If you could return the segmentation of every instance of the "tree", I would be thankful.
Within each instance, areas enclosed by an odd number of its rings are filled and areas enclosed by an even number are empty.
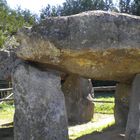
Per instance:
[[[22,23],[29,25],[27,24],[32,25],[35,23],[36,19],[36,15],[34,15],[30,12],[31,11],[27,9],[23,10],[19,8],[17,9],[19,10],[16,10],[17,15],[22,18],[23,18],[24,22]]]
[[[45,8],[41,10],[40,18],[43,19],[45,19],[45,17],[52,17],[59,16],[59,10],[61,7],[62,6],[57,7],[55,6],[51,6],[48,4]]]
[[[140,0],[132,0],[134,1],[128,0],[120,0],[119,4],[120,12],[122,13],[126,13],[140,16]]]
[[[75,14],[86,11],[93,10],[102,10],[107,11],[113,7],[113,3],[112,0],[67,0],[65,1],[67,2],[63,3],[63,7],[61,13],[61,15],[70,15]]]
[[[49,4],[45,9],[42,10],[40,18],[43,19],[46,17],[55,16],[65,16],[75,14],[86,11],[93,10],[103,10],[105,11],[112,10],[114,7],[112,0],[66,0],[63,4],[62,6],[54,7],[56,6],[51,7]]]
[[[29,26],[33,24],[34,22],[35,24],[35,16],[31,14],[29,10],[21,10],[19,7],[17,10],[13,10],[8,7],[6,0],[0,0],[0,46],[1,48],[5,41],[5,40],[13,34],[20,28],[25,25],[25,26]]]
[[[140,16],[140,0],[134,0],[132,3],[131,10],[132,8],[132,14]]]
[[[131,13],[131,0],[120,0],[119,4],[120,12],[123,13]]]

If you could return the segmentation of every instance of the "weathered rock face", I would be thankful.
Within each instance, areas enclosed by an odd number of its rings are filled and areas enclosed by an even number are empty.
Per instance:
[[[118,126],[122,126],[125,127],[127,122],[128,115],[130,102],[130,97],[132,85],[131,83],[118,83],[116,88],[115,97],[115,107],[114,112],[115,118],[115,122]]]
[[[140,140],[140,74],[137,74],[135,78],[134,79],[132,86],[131,100],[129,101],[131,101],[130,105],[130,109],[129,111],[127,124],[126,131],[126,135],[125,140]]]
[[[1,49],[0,54],[0,79],[3,80],[3,79],[6,80],[11,80],[11,74],[13,69],[20,60],[18,59],[17,58],[15,54],[15,53],[4,50],[2,51]]]
[[[15,101],[15,105],[16,111],[15,109],[14,134],[14,140],[68,140],[67,123],[67,119],[65,107],[64,96],[61,90],[60,79],[61,78],[54,73],[52,72],[44,72],[37,69],[29,65],[24,64],[20,64],[15,70],[13,77],[13,81]]]
[[[80,77],[76,75],[69,75],[65,80],[65,81],[62,85],[62,90],[64,94],[65,98],[66,107],[67,111],[67,113],[69,124],[73,124],[84,123],[89,121],[93,118],[94,110],[94,104],[90,101],[87,98],[88,95],[91,94],[91,83],[89,83],[88,79],[85,79]]]
[[[35,26],[30,29],[24,29],[19,32],[17,36],[20,43],[20,46],[17,51],[17,56],[25,60],[47,64],[51,67],[57,69],[76,74],[86,77],[101,80],[109,80],[124,81],[132,79],[135,74],[140,72],[140,17],[132,16],[124,14],[113,13],[98,11],[92,11],[79,14],[72,16],[52,18],[48,18],[41,23]]]

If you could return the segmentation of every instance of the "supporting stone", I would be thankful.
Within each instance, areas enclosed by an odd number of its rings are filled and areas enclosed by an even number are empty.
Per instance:
[[[94,110],[94,104],[86,98],[88,97],[90,98],[92,87],[91,83],[88,79],[82,78],[76,75],[69,75],[65,80],[65,81],[62,85],[62,90],[64,94],[65,98],[66,105],[68,117],[69,124],[73,124],[84,123],[89,121],[93,118]]]
[[[127,125],[126,129],[126,133],[125,140],[140,140],[140,74],[137,74],[135,78],[132,85],[131,101],[131,102],[129,111]]]
[[[15,64],[16,66],[18,62],[19,63],[20,60],[16,57],[15,53],[12,51],[11,52],[7,50],[0,50],[0,80],[11,80],[11,73],[14,68]]]
[[[26,64],[20,64],[16,69],[13,75],[13,82],[15,97],[15,106],[14,131],[14,140],[68,140],[67,122],[67,118],[65,108],[64,96],[61,90],[60,80],[59,76],[51,71],[49,72],[45,72],[41,71],[38,69]]]
[[[118,83],[116,88],[115,97],[115,106],[114,110],[115,120],[116,125],[125,127],[127,122],[129,107],[131,88],[131,83]]]

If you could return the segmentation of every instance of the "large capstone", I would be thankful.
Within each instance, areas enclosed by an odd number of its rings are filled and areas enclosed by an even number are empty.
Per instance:
[[[48,71],[44,72],[38,69],[26,64],[21,64],[17,66],[13,75],[13,85],[14,90],[13,90],[15,98],[15,108],[14,129],[14,140],[68,140],[67,121],[67,117],[65,107],[64,97],[62,91],[61,92],[60,77],[52,71]]]
[[[90,80],[82,78],[76,75],[68,75],[65,79],[62,85],[62,90],[64,94],[65,98],[67,112],[69,124],[73,124],[84,123],[89,121],[93,118],[94,110],[94,104],[92,102],[92,85]]]
[[[63,71],[80,75],[84,77],[91,78],[99,80],[109,80],[124,81],[131,80],[135,74],[140,72],[140,17],[124,14],[107,12],[99,11],[91,11],[75,15],[64,17],[48,18],[40,23],[28,29],[24,29],[18,32],[17,37],[19,41],[20,45],[16,52],[19,57],[25,60],[41,63],[49,65],[49,67],[61,70]]]

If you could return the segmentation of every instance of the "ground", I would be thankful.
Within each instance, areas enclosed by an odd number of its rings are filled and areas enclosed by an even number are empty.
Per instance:
[[[0,140],[14,140],[13,135],[13,127],[8,127],[10,128],[0,128]]]
[[[74,140],[82,136],[93,133],[94,132],[98,132],[96,131],[100,132],[104,129],[109,127],[110,126],[114,124],[114,116],[111,114],[104,114],[96,113],[95,112],[94,117],[90,122],[83,124],[72,126],[69,127],[69,134],[70,140]]]
[[[69,140],[123,140],[124,138],[124,129],[112,126],[114,123],[114,118],[113,114],[114,108],[114,103],[110,104],[99,103],[95,103],[95,110],[94,118],[89,122],[85,124],[73,126],[69,126]],[[1,104],[0,107],[0,140],[14,140],[13,137],[13,124],[10,122],[13,122],[14,108],[14,106],[10,104]],[[110,101],[114,101],[114,97],[110,93],[106,98],[106,94],[101,95],[99,96],[98,97],[97,95],[96,100]],[[9,127],[10,125],[10,129]]]
[[[124,130],[123,128],[119,128],[114,126],[107,127],[109,124],[112,125],[114,120],[113,115],[97,114],[95,116],[95,119],[90,122],[89,122],[85,124],[80,125],[72,126],[69,127],[69,131],[70,139],[68,140],[123,140],[124,138]],[[0,140],[13,140],[13,127],[9,127],[11,128],[6,128],[0,129]],[[102,127],[103,126],[108,128],[105,128],[105,129],[101,131]],[[101,132],[96,132],[99,131]]]
[[[112,128],[110,129],[109,127],[109,129],[102,132],[95,133],[94,131],[94,133],[83,136],[75,140],[124,140],[124,129],[120,128],[122,129],[118,128]],[[10,130],[6,130],[5,132],[6,135],[6,131],[7,131],[8,134],[9,132],[9,136],[4,135],[4,134],[3,132],[3,136],[4,137],[0,137],[1,140],[14,140],[13,137],[12,133],[10,132],[12,132],[12,128],[8,129]],[[1,136],[1,133],[0,135]]]
[[[113,127],[115,128],[110,127],[112,128],[109,128],[101,132],[94,132],[94,133],[83,136],[75,140],[124,140],[124,129],[123,128],[119,128]]]
[[[106,132],[103,132],[95,133],[83,136],[75,140],[124,140],[124,133],[123,135],[124,131],[123,129],[115,129],[113,130],[106,130]],[[0,137],[1,140],[14,140],[13,137],[14,136],[6,136],[2,135],[4,136]],[[11,131],[9,130],[7,130],[7,131]],[[12,128],[11,130],[12,131]]]

